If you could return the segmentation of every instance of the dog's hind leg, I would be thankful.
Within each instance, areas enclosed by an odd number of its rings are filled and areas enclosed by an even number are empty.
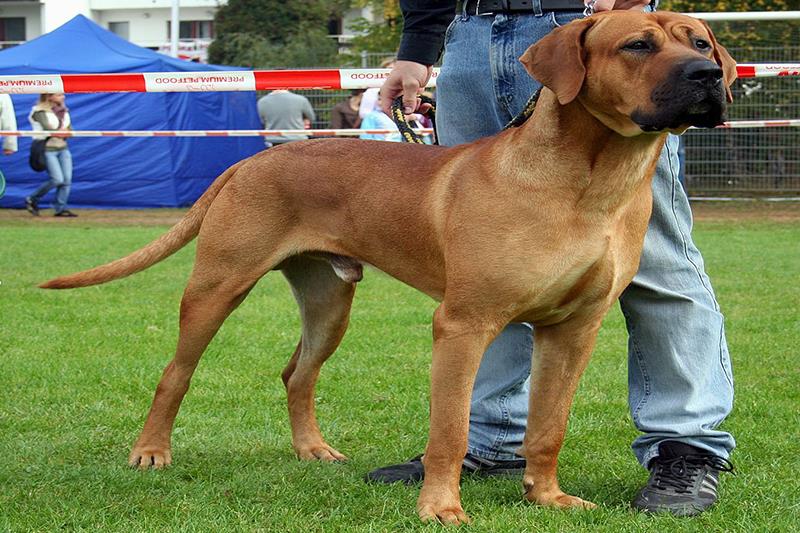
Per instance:
[[[356,283],[343,281],[327,261],[298,256],[287,261],[281,267],[291,286],[301,312],[302,336],[294,354],[282,374],[282,378],[287,390],[289,414],[292,432],[293,447],[299,459],[329,461],[346,460],[346,457],[325,442],[316,421],[314,399],[315,387],[322,365],[337,348],[348,326],[351,305]]]
[[[198,245],[197,262],[181,301],[179,337],[175,356],[165,369],[156,390],[152,405],[143,429],[129,456],[129,464],[143,469],[161,467],[171,463],[171,451],[170,442],[173,425],[182,400],[189,387],[192,375],[204,351],[226,318],[240,304],[263,273],[259,270],[241,268],[245,261],[230,258],[226,261],[217,261],[212,254],[202,253]],[[230,272],[238,272],[233,277]]]

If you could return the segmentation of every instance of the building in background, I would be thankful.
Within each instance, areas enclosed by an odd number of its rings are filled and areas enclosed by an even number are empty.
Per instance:
[[[170,23],[172,0],[0,0],[0,48],[14,46],[53,30],[80,13],[103,27],[135,44],[168,54],[170,50],[171,27]],[[208,46],[215,36],[213,19],[218,6],[226,4],[228,0],[180,0],[179,57],[189,60],[205,62]],[[360,16],[370,18],[369,8],[350,10],[341,21],[332,21],[328,32],[341,43],[346,43],[348,23]]]
[[[37,37],[58,27],[80,13],[103,27],[137,45],[169,53],[170,32],[171,0],[0,0],[0,45],[5,48]],[[214,36],[213,19],[218,6],[227,2],[227,0],[180,0],[180,36],[179,53],[185,59],[204,61],[206,50]]]

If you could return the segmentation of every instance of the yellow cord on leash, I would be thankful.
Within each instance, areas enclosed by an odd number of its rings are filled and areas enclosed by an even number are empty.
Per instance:
[[[402,95],[393,100],[391,111],[392,115],[391,117],[397,126],[400,132],[404,142],[419,144],[426,144],[422,138],[411,128],[403,112],[403,106]],[[431,108],[423,115],[430,117],[434,130],[435,130],[435,101],[425,95],[420,96],[423,103],[430,104]],[[434,135],[434,145],[438,143]]]

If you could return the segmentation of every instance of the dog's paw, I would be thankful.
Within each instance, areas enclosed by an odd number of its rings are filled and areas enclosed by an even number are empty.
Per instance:
[[[580,509],[593,509],[597,507],[596,504],[580,498],[566,494],[562,494],[553,501],[550,505],[560,508],[567,509],[571,508]]]
[[[454,525],[469,524],[470,520],[460,505],[454,506],[441,506],[433,504],[418,504],[418,515],[423,522],[438,522],[443,524]]]
[[[299,459],[304,460],[318,460],[328,462],[344,462],[348,460],[346,456],[324,442],[314,444],[300,445],[293,446]]]
[[[582,499],[578,497],[569,495],[560,491],[553,493],[534,495],[530,492],[526,493],[526,498],[532,502],[540,505],[562,509],[593,509],[597,507],[594,503]]]
[[[433,490],[425,490],[424,486],[417,503],[417,509],[420,519],[424,522],[430,522],[432,521],[450,525],[468,524],[471,521],[462,508],[459,498],[448,491],[440,492]]]
[[[470,523],[470,519],[461,508],[450,508],[437,510],[431,507],[419,508],[418,512],[420,519],[424,522],[436,522],[448,525],[458,525]]]
[[[143,446],[136,445],[130,453],[128,461],[129,466],[143,470],[146,470],[151,468],[156,469],[162,468],[171,464],[172,459],[169,447]]]

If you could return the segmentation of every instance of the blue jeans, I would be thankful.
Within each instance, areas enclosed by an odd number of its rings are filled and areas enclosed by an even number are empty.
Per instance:
[[[72,158],[68,147],[60,150],[51,150],[45,151],[45,156],[48,174],[50,179],[42,184],[30,197],[34,202],[38,202],[48,191],[55,187],[56,189],[56,196],[53,204],[56,214],[65,210],[71,187],[72,177]]]
[[[645,467],[657,453],[661,440],[679,440],[727,458],[735,444],[731,435],[716,429],[732,409],[733,381],[722,317],[700,255],[690,236],[692,221],[688,200],[678,180],[677,137],[670,136],[658,164],[653,184],[654,206],[638,273],[619,299],[629,332],[628,355],[629,407],[634,422],[642,434],[632,445],[636,457]],[[540,16],[531,14],[486,16],[458,15],[448,29],[442,69],[437,82],[437,124],[440,143],[451,146],[498,133],[523,107],[538,85],[517,61],[526,49],[556,27],[581,16],[580,12],[548,12]],[[498,337],[483,356],[473,391],[468,452],[488,459],[503,460],[513,459],[523,440],[527,416],[533,333],[528,324],[510,324]]]

